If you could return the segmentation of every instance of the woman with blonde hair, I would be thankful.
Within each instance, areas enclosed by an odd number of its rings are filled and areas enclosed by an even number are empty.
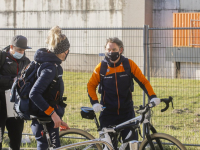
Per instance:
[[[63,70],[61,66],[62,61],[65,61],[69,52],[70,44],[66,36],[67,35],[62,34],[61,30],[58,26],[54,26],[56,27],[51,28],[48,35],[47,39],[48,49],[44,48],[39,49],[35,54],[34,59],[40,65],[37,71],[37,79],[30,92],[29,96],[32,101],[39,109],[37,116],[42,117],[51,116],[52,122],[48,123],[47,126],[51,141],[54,147],[60,147],[59,134],[59,128],[61,125],[66,127],[68,130],[68,125],[60,119],[64,116],[64,109],[66,105],[63,103],[63,99],[64,85],[62,77],[63,73]],[[35,135],[37,142],[37,150],[43,150],[48,148],[48,144],[46,138],[42,138],[41,132],[43,129],[42,125],[38,123],[37,119],[33,119],[31,126],[34,135]],[[49,93],[49,87],[56,76],[58,77],[57,81],[52,87]]]

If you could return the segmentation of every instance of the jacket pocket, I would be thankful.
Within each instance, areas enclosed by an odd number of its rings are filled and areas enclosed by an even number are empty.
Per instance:
[[[63,117],[65,110],[65,108],[59,105],[55,105],[54,109],[58,115],[58,116]]]

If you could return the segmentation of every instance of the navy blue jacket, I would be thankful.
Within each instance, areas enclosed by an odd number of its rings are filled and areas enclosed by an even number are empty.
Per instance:
[[[63,73],[63,69],[60,65],[62,61],[57,57],[54,53],[50,52],[43,48],[44,49],[40,49],[35,53],[34,60],[39,63],[40,63],[40,66],[37,71],[37,79],[30,92],[29,97],[40,110],[39,114],[37,115],[42,116],[49,115],[49,116],[55,111],[61,117],[63,116],[64,112],[64,107],[61,106],[57,104],[57,105],[50,106],[47,101],[54,101],[61,100],[63,95],[64,89],[64,85],[62,77]],[[57,67],[59,80],[58,81],[54,86],[50,93],[49,94],[48,88],[54,79],[56,75],[56,65]]]
[[[156,96],[150,83],[145,77],[140,69],[136,64],[136,63],[129,59],[128,59],[130,66],[130,72],[131,78],[130,80],[130,76],[126,73],[122,62],[123,62],[125,58],[124,56],[120,56],[120,60],[116,63],[114,64],[110,62],[106,59],[105,60],[107,63],[107,71],[104,77],[103,78],[101,99],[100,103],[107,108],[102,112],[110,114],[125,114],[125,113],[133,111],[132,91],[131,86],[131,80],[134,79],[144,91],[150,99],[154,98]],[[90,100],[90,101],[92,105],[96,103],[98,103],[98,98],[96,92],[96,87],[99,85],[100,81],[100,74],[101,66],[102,62],[96,66],[96,67],[87,85],[88,93]]]

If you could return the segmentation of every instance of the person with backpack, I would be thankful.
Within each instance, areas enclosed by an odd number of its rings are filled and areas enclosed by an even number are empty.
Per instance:
[[[32,48],[27,46],[27,38],[21,35],[17,35],[12,38],[11,43],[11,44],[2,50],[0,52],[0,150],[2,149],[2,144],[5,127],[6,127],[8,132],[8,136],[10,140],[10,147],[14,150],[19,150],[22,136],[22,133],[24,125],[24,120],[23,120],[18,117],[7,117],[7,112],[13,110],[7,110],[6,103],[5,91],[11,89],[13,83],[15,78],[19,77],[23,68],[27,66],[30,62],[30,61],[25,55],[25,51],[26,49],[30,49]]]
[[[62,61],[65,61],[69,52],[70,44],[66,35],[62,34],[61,29],[57,26],[50,29],[47,39],[48,49],[42,48],[37,51],[34,56],[35,61],[40,64],[39,68],[37,70],[37,78],[30,92],[29,97],[34,104],[39,108],[37,115],[39,117],[46,117],[50,116],[53,122],[47,123],[47,129],[49,133],[51,141],[54,147],[60,147],[59,134],[59,128],[61,125],[68,129],[69,129],[68,125],[60,119],[64,116],[64,110],[66,105],[63,103],[64,83],[62,78],[63,74],[63,70],[61,65]],[[37,142],[37,150],[43,150],[48,148],[48,144],[46,138],[43,137],[41,133],[44,127],[35,119],[33,119],[31,126],[32,131],[36,138]],[[52,82],[55,78],[56,75],[58,78],[57,82],[51,87],[53,88],[49,90],[50,86]]]
[[[133,105],[132,93],[134,90],[134,85],[133,78],[144,91],[152,102],[156,105],[160,104],[160,100],[155,94],[152,87],[149,82],[142,73],[142,72],[135,62],[121,55],[124,50],[123,42],[117,37],[112,38],[108,38],[106,42],[105,49],[105,57],[96,67],[87,85],[88,95],[94,111],[97,112],[102,111],[99,117],[100,125],[101,128],[119,124],[135,117]],[[125,139],[130,130],[129,127],[122,132],[122,139]],[[96,87],[99,85],[98,91],[101,95],[101,100],[99,104],[96,92]],[[112,140],[113,145],[117,150],[117,143],[114,139],[114,135],[110,135]],[[136,132],[131,135],[135,136],[131,140],[138,140],[137,132]],[[106,107],[103,111],[102,107]],[[130,149],[128,145],[126,149]]]

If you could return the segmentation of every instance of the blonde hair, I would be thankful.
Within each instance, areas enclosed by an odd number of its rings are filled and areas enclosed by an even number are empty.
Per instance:
[[[53,27],[49,30],[48,35],[46,42],[48,45],[49,50],[53,52],[53,51],[57,46],[57,44],[61,42],[61,41],[66,39],[66,36],[60,32],[62,31],[60,27],[58,26],[54,26],[56,27]]]

